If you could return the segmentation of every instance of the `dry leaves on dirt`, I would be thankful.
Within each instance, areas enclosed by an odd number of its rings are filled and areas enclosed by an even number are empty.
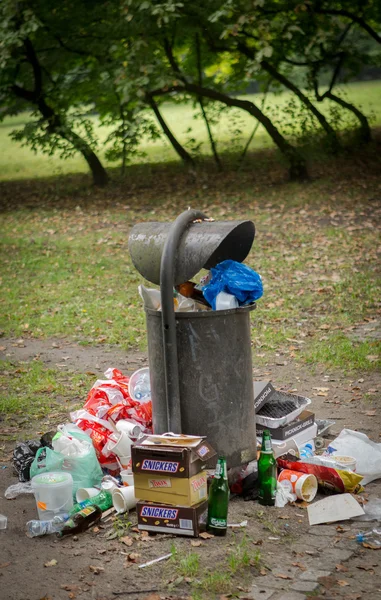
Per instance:
[[[49,561],[44,564],[45,567],[50,567],[58,565],[57,564],[57,560],[55,559],[53,559]]]
[[[200,537],[203,539],[208,539],[213,538],[215,537],[211,534],[207,532],[203,532],[199,534],[199,538]]]
[[[191,546],[196,547],[200,547],[202,545],[202,541],[200,540],[191,540]]]
[[[100,573],[104,571],[104,568],[100,566],[90,565],[89,566],[89,570],[95,574],[95,575],[99,575]]]
[[[336,567],[335,565],[336,571],[341,572],[347,572],[348,570],[348,568],[341,564],[337,564]]]
[[[140,559],[140,554],[138,553],[129,553],[127,556],[126,563],[128,566],[128,563],[136,563],[138,559],[139,557]]]
[[[131,546],[134,542],[134,541],[131,537],[127,536],[125,536],[120,538],[120,541],[127,546]]]
[[[337,584],[342,587],[345,587],[350,585],[350,583],[344,580],[337,580]]]
[[[281,574],[276,574],[274,575],[275,577],[287,580],[291,580],[294,578],[288,575],[284,574],[279,573]]]

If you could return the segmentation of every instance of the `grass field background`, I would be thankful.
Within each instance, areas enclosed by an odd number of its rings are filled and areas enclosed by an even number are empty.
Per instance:
[[[51,156],[35,153],[31,149],[11,140],[9,136],[11,131],[20,127],[26,123],[30,115],[26,113],[4,120],[0,125],[0,180],[20,179],[42,177],[87,171],[87,166],[82,157],[78,154],[64,161],[56,155]],[[191,136],[202,143],[202,153],[209,154],[210,150],[204,123],[199,119],[194,119],[194,111],[190,104],[181,104],[165,103],[162,108],[162,113],[169,126],[181,143],[185,144]],[[362,108],[364,113],[371,116],[374,125],[381,125],[381,81],[353,83],[341,86],[338,90],[347,100]],[[284,112],[292,95],[286,91],[277,95],[273,93],[268,94],[264,110],[285,133],[289,133],[289,127],[293,120]],[[140,148],[146,153],[145,159],[137,158],[131,162],[146,162],[150,163],[171,161],[179,159],[165,138],[154,142],[143,140]],[[232,111],[224,111],[218,123],[213,129],[220,151],[231,150],[232,130],[235,126],[231,124]],[[256,123],[254,119],[242,111],[234,110],[234,114],[239,116],[237,124],[243,132],[240,142],[244,145]],[[273,144],[266,131],[260,126],[250,147],[255,150],[262,147],[272,147]],[[102,145],[110,132],[110,128],[100,127],[97,118],[93,117],[96,134],[99,139],[98,155],[104,160],[104,149]],[[329,118],[331,105],[327,101],[317,106]],[[246,96],[260,106],[262,99],[262,94]],[[188,127],[192,127],[192,134],[186,134]]]

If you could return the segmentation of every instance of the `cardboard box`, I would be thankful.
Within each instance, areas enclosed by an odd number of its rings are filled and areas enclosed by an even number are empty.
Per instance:
[[[300,414],[298,418],[282,427],[270,430],[272,439],[285,440],[289,438],[293,437],[304,430],[310,427],[314,424],[315,420],[315,415],[311,411],[305,410]],[[257,436],[261,437],[264,429],[269,429],[257,423],[256,428]]]
[[[143,473],[134,473],[135,497],[142,500],[170,504],[185,506],[193,506],[207,499],[207,472],[204,470],[190,478],[179,478],[154,475]]]
[[[254,407],[256,413],[268,402],[276,391],[272,385],[269,381],[253,381],[254,391]]]
[[[173,437],[151,435],[145,437],[132,446],[132,469],[134,473],[141,473],[150,474],[174,478],[184,478],[188,479],[205,469],[208,461],[217,454],[205,438],[192,436],[171,436]]]
[[[165,533],[197,537],[201,531],[205,531],[206,527],[208,507],[208,502],[205,501],[193,507],[177,506],[173,506],[165,504],[141,501],[137,503],[136,509],[138,518],[138,526],[139,530]]]

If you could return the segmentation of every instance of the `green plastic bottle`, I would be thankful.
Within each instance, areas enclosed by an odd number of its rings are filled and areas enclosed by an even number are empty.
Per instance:
[[[69,510],[68,516],[71,516],[77,513],[87,506],[94,505],[98,506],[102,511],[104,511],[112,507],[113,505],[112,497],[111,493],[103,489],[100,493],[93,497],[80,502],[76,503],[70,511]]]

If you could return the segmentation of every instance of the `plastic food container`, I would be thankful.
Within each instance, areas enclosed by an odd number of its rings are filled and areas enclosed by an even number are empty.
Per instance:
[[[256,415],[256,421],[263,426],[274,429],[285,425],[296,419],[307,407],[312,402],[309,398],[277,391],[265,405],[260,410]]]
[[[310,502],[315,498],[317,492],[318,486],[317,478],[312,474],[305,474],[301,472],[285,469],[279,474],[278,481],[284,486],[296,495],[298,499]]]
[[[68,513],[73,506],[73,480],[70,473],[62,472],[48,472],[33,476],[31,483],[33,492],[35,496],[39,518],[41,520],[52,520],[55,516]]]

